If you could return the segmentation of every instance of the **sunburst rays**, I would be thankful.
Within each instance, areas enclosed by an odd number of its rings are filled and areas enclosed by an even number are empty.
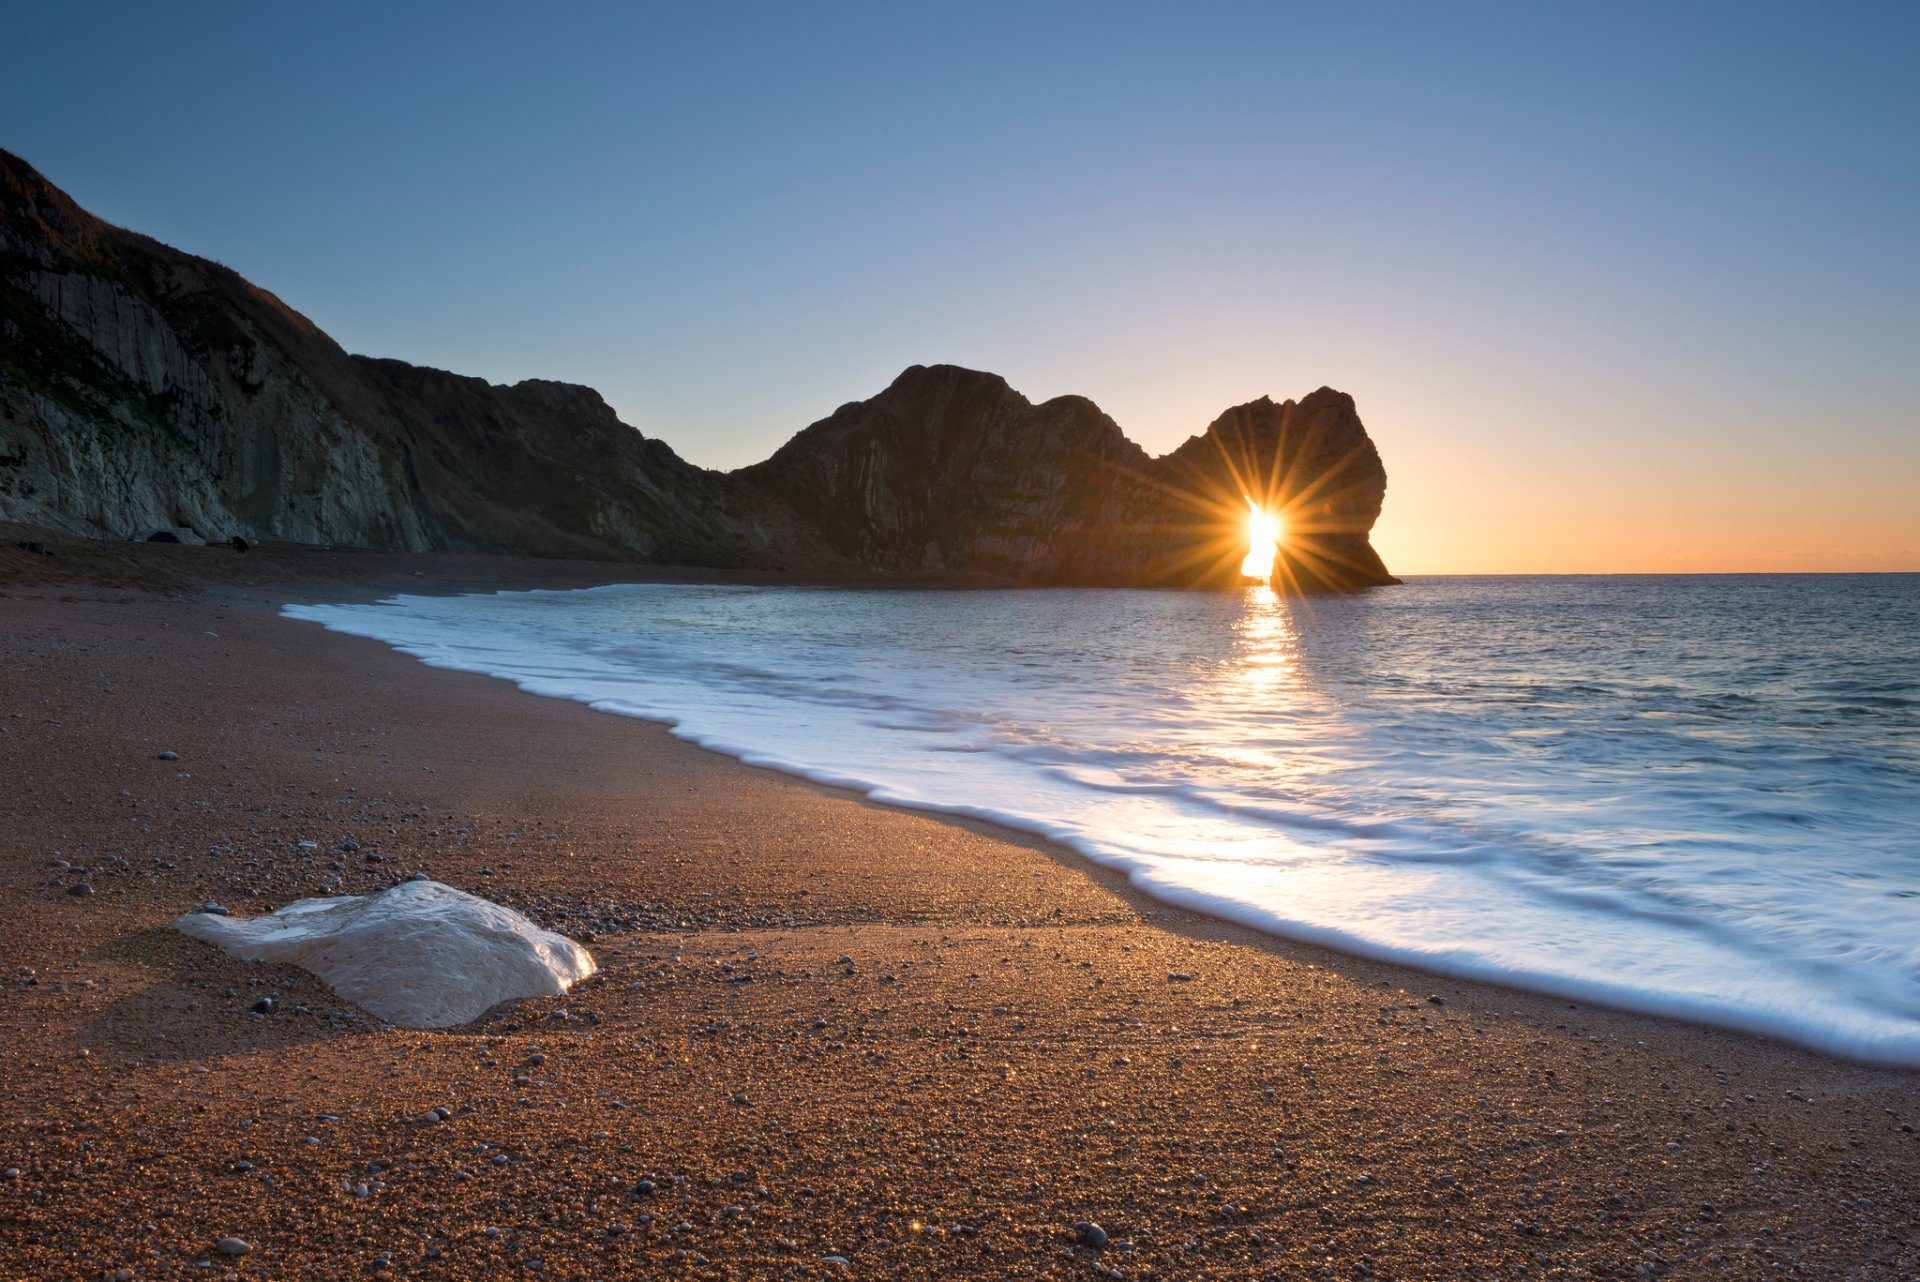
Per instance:
[[[1264,430],[1243,415],[1215,425],[1208,434],[1214,457],[1182,458],[1178,475],[1122,468],[1131,481],[1164,495],[1169,513],[1157,529],[1160,542],[1151,569],[1159,580],[1226,587],[1257,578],[1290,595],[1306,595],[1372,579],[1378,571],[1347,548],[1355,534],[1365,535],[1349,513],[1365,491],[1364,446],[1355,448],[1332,460],[1296,446],[1290,405],[1283,408],[1277,430]],[[1260,559],[1250,555],[1256,521],[1263,516],[1279,524],[1275,554],[1263,573]]]

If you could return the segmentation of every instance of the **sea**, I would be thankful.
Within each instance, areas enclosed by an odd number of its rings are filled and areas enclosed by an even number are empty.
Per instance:
[[[975,817],[1050,838],[1128,875],[1147,894],[1273,934],[1431,971],[1760,1034],[1863,1061],[1920,1067],[1920,575],[1427,577],[1355,597],[1290,600],[1257,586],[1230,593],[1127,590],[925,590],[639,585],[287,607],[287,615],[386,643],[433,666],[489,674],[534,693],[667,724],[679,737],[741,759],[921,810]]]

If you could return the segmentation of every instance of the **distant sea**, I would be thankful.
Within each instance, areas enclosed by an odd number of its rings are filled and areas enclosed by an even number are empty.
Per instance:
[[[737,757],[917,808],[984,818],[1060,841],[1163,899],[1285,936],[1430,970],[1755,1032],[1865,1060],[1920,1066],[1920,575],[1435,577],[1353,598],[1287,602],[1262,587],[1229,594],[1111,590],[920,591],[645,585],[287,608],[288,615],[388,643],[433,665],[501,676],[530,691],[670,724],[679,736]]]

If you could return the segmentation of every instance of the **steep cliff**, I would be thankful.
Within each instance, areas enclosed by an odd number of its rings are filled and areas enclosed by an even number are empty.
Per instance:
[[[171,526],[212,542],[238,535],[387,548],[498,551],[731,566],[814,569],[832,561],[821,540],[758,490],[691,464],[627,426],[589,389],[534,380],[506,388],[397,362],[350,356],[304,317],[227,268],[100,222],[16,157],[0,151],[0,518],[104,537],[128,537]]]
[[[1088,399],[1068,396],[1033,405],[994,375],[947,366],[912,366],[874,399],[849,405],[801,432],[765,462],[728,475],[697,467],[623,423],[593,390],[534,379],[511,386],[346,353],[307,319],[233,271],[93,218],[19,158],[0,150],[0,519],[119,539],[174,528],[190,539],[269,538],[392,549],[482,552],[975,582],[1220,586],[1238,584],[1248,497],[1287,513],[1294,534],[1279,566],[1282,586],[1338,591],[1392,581],[1366,541],[1385,492],[1385,473],[1348,397],[1324,388],[1296,404],[1259,401],[1233,409],[1169,456],[1151,459]]]

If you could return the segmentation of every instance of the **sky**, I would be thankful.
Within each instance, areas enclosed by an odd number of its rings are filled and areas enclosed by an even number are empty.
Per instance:
[[[908,364],[946,362],[995,371],[1030,398],[1088,395],[1152,453],[1170,450],[1233,404],[1334,386],[1353,395],[1391,477],[1375,546],[1398,573],[1920,569],[1920,4],[727,4],[102,4],[65,0],[9,6],[0,139],[99,216],[230,265],[307,315],[347,348],[507,382],[539,376],[595,386],[627,422],[711,468],[749,464],[842,403],[874,395]]]

